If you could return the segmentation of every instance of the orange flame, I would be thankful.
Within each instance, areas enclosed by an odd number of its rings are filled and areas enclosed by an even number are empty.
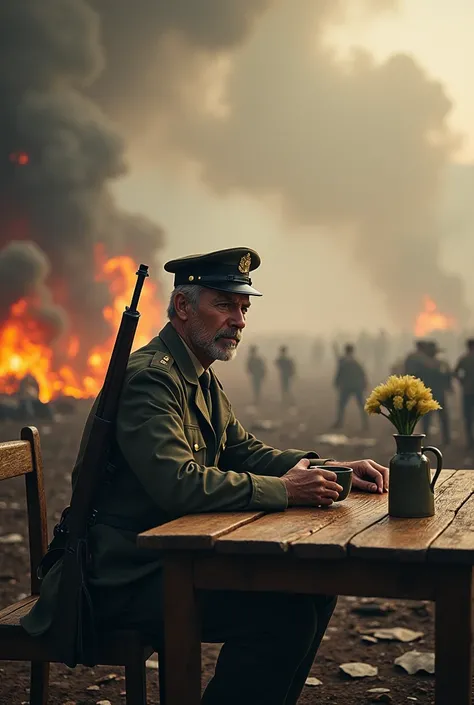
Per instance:
[[[101,388],[123,311],[128,304],[136,281],[136,264],[129,256],[119,256],[110,259],[98,258],[99,269],[95,280],[107,282],[112,298],[112,303],[104,308],[102,314],[110,329],[110,335],[105,342],[84,350],[86,343],[73,334],[68,335],[64,348],[65,352],[60,366],[55,361],[54,349],[44,343],[44,331],[31,313],[30,303],[25,297],[11,306],[9,319],[0,327],[0,394],[11,394],[18,391],[20,382],[26,375],[32,375],[38,381],[40,401],[47,402],[60,395],[84,398],[96,396]],[[143,346],[155,335],[161,318],[156,295],[156,289],[148,279],[143,289],[140,304],[141,317],[135,338],[134,349]],[[73,362],[81,353],[86,359],[85,369],[79,371]]]
[[[20,151],[16,152],[12,152],[9,156],[9,160],[13,163],[22,166],[29,164],[30,159],[28,154],[25,152]]]
[[[437,305],[429,296],[424,296],[424,310],[420,312],[416,319],[414,329],[416,337],[423,337],[432,332],[452,329],[456,327],[456,321],[454,317],[442,313],[438,310]]]

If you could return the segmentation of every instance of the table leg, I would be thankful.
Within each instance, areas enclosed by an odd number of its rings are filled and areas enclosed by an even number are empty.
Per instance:
[[[473,633],[472,606],[473,592],[472,566],[449,566],[441,566],[436,583],[435,621],[436,633],[436,705],[446,705],[450,703],[458,705],[471,705],[471,688],[472,666],[471,656]]]
[[[165,699],[166,705],[199,705],[201,697],[201,639],[198,609],[193,583],[193,568],[191,559],[183,555],[172,555],[166,555],[164,562],[164,627]]]

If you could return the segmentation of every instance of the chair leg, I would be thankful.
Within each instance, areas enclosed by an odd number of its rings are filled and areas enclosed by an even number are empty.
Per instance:
[[[47,705],[48,700],[49,678],[49,674],[50,664],[47,662],[31,662],[30,681],[30,705]]]
[[[146,688],[146,671],[145,660],[143,655],[133,663],[125,666],[126,705],[147,705]]]
[[[158,651],[159,667],[158,675],[159,681],[159,689],[160,705],[166,705],[166,695],[165,672],[165,662],[164,649],[162,648]]]

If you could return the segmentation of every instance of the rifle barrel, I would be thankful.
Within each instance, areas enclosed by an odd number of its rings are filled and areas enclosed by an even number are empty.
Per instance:
[[[148,271],[148,266],[141,263],[137,272],[136,271],[137,280],[132,298],[131,304],[129,309],[128,309],[131,314],[137,312],[137,307],[141,292],[145,279],[149,276]]]

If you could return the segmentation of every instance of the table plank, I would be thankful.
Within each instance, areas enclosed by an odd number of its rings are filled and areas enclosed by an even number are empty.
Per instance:
[[[431,545],[428,552],[428,560],[440,562],[465,564],[474,565],[474,496],[471,496],[462,506],[456,514],[452,522],[447,528]]]
[[[283,512],[277,512],[265,515],[258,520],[229,533],[217,540],[215,547],[218,552],[223,553],[256,554],[278,554],[287,551],[291,542],[308,535],[335,520],[340,511],[337,504],[327,508],[310,507],[306,508],[291,508]]]
[[[219,537],[243,525],[253,522],[262,516],[263,512],[230,512],[228,513],[215,513],[188,515],[149,530],[141,534],[137,538],[138,547],[162,550],[211,550]]]
[[[372,560],[383,559],[411,561],[426,561],[428,549],[432,543],[451,523],[454,519],[456,512],[474,491],[474,473],[460,470],[456,472],[438,487],[436,493],[436,512],[434,516],[419,519],[397,518],[387,516],[376,524],[356,535],[350,542],[348,549],[350,555]]]
[[[387,515],[388,507],[388,495],[374,495],[356,492],[350,495],[347,500],[338,505],[337,517],[329,524],[311,534],[292,543],[292,552],[299,557],[309,559],[340,559],[345,557],[347,553],[347,545],[356,534],[382,519]]]
[[[388,514],[388,495],[372,495],[365,493],[352,493],[346,502],[342,503],[343,510],[340,521],[334,522],[307,537],[297,541],[292,545],[292,549],[299,557],[311,559],[319,558],[340,559],[347,555],[348,545],[357,534],[381,520]],[[446,470],[441,472],[437,485],[439,489],[454,474],[456,470]]]

